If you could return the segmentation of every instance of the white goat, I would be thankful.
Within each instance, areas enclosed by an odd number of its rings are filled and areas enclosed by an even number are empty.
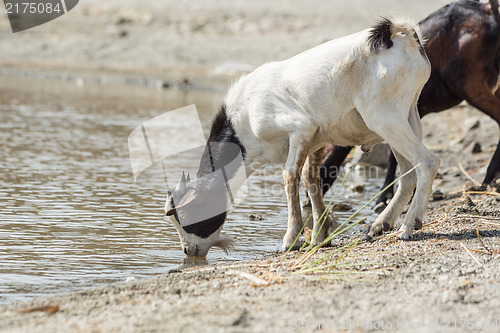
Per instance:
[[[402,180],[394,199],[371,227],[368,234],[370,238],[385,228],[391,228],[411,196],[416,184],[416,192],[402,228],[401,239],[409,239],[415,224],[422,221],[439,161],[421,142],[421,126],[416,104],[420,92],[430,75],[430,65],[419,39],[417,24],[405,19],[382,19],[377,25],[370,29],[325,43],[287,60],[265,64],[235,83],[229,91],[223,107],[216,117],[212,126],[209,143],[220,143],[220,148],[205,151],[196,180],[188,181],[183,177],[176,188],[169,193],[165,207],[166,214],[178,230],[184,252],[189,256],[205,256],[211,246],[226,247],[230,242],[219,235],[226,216],[226,209],[205,218],[190,218],[213,204],[206,202],[214,197],[212,189],[219,186],[210,180],[214,162],[224,165],[223,159],[230,144],[237,146],[243,154],[246,170],[249,174],[262,164],[285,164],[283,172],[288,204],[288,227],[283,242],[283,249],[288,249],[297,237],[302,225],[299,197],[300,172],[311,197],[314,226],[313,231],[320,243],[326,238],[330,220],[321,227],[319,219],[325,208],[319,184],[319,165],[325,144],[346,145],[361,145],[366,152],[375,144],[385,140],[391,145],[403,173],[419,163],[417,169]]]

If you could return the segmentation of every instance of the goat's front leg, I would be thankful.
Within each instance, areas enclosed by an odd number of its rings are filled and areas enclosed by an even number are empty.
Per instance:
[[[328,235],[328,229],[332,223],[332,220],[329,214],[326,210],[323,199],[322,191],[320,183],[320,174],[319,169],[322,158],[323,157],[324,147],[309,155],[302,171],[302,175],[305,186],[311,199],[312,213],[314,224],[311,241],[316,245],[322,243]]]
[[[303,225],[300,206],[299,188],[301,171],[307,157],[310,141],[303,137],[292,136],[290,139],[290,146],[287,161],[283,172],[283,176],[285,185],[285,189],[287,197],[288,215],[288,221],[287,230],[283,240],[282,250],[285,251],[289,249],[293,250],[297,250],[300,246],[296,240]]]

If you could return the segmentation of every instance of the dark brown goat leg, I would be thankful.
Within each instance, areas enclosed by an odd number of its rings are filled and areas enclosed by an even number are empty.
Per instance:
[[[466,86],[467,89],[474,90],[475,94],[471,95],[467,100],[468,103],[487,114],[496,121],[500,127],[500,89],[494,94],[485,83],[480,86],[475,86],[471,83]],[[487,169],[487,172],[483,182],[483,186],[489,185],[497,176],[500,172],[500,138],[495,152]],[[476,85],[477,81],[472,83]]]

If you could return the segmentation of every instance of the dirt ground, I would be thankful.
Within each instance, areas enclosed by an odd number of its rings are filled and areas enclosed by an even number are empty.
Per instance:
[[[468,106],[462,105],[452,110],[424,117],[425,143],[442,159],[434,189],[443,192],[430,204],[423,228],[408,242],[399,241],[392,232],[371,243],[360,243],[341,256],[335,251],[353,240],[345,237],[336,239],[332,248],[319,250],[307,263],[328,254],[332,255],[323,272],[301,272],[298,263],[302,254],[274,254],[265,259],[232,264],[215,264],[172,271],[155,278],[85,290],[77,293],[0,306],[0,332],[192,332],[202,330],[206,332],[363,331],[411,331],[420,332],[467,331],[498,332],[500,328],[500,196],[495,187],[478,192],[469,178],[481,182],[499,136],[497,125],[489,118]],[[5,79],[15,76],[59,78],[81,86],[90,81],[104,84],[129,84],[146,85],[158,88],[223,89],[234,77],[266,61],[286,58],[323,41],[368,27],[380,15],[398,13],[409,14],[419,20],[448,1],[379,1],[331,2],[245,1],[107,1],[86,0],[62,18],[33,30],[15,34],[10,33],[7,20],[0,20],[0,74]]]

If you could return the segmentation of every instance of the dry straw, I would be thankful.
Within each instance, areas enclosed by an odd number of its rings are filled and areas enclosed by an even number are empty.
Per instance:
[[[365,220],[365,218],[358,219],[357,221],[348,225],[358,214],[385,191],[407,175],[415,170],[419,165],[417,165],[406,172],[399,177],[375,195],[334,230],[324,241],[317,245],[314,245],[318,235],[311,235],[311,240],[308,245],[305,241],[300,250],[304,250],[307,247],[306,251],[288,263],[287,268],[292,270],[297,274],[309,274],[313,273],[318,274],[338,275],[376,273],[372,272],[347,271],[345,268],[364,265],[373,265],[377,263],[357,264],[353,264],[344,262],[349,253],[361,242],[359,238],[318,258],[313,259],[322,247],[330,243],[332,240]],[[322,227],[325,222],[330,208],[340,189],[355,166],[354,164],[346,175],[320,218]],[[300,235],[304,230],[304,226],[292,245],[292,247],[297,243]],[[288,250],[283,258],[282,263],[286,260],[289,254],[290,250]]]

